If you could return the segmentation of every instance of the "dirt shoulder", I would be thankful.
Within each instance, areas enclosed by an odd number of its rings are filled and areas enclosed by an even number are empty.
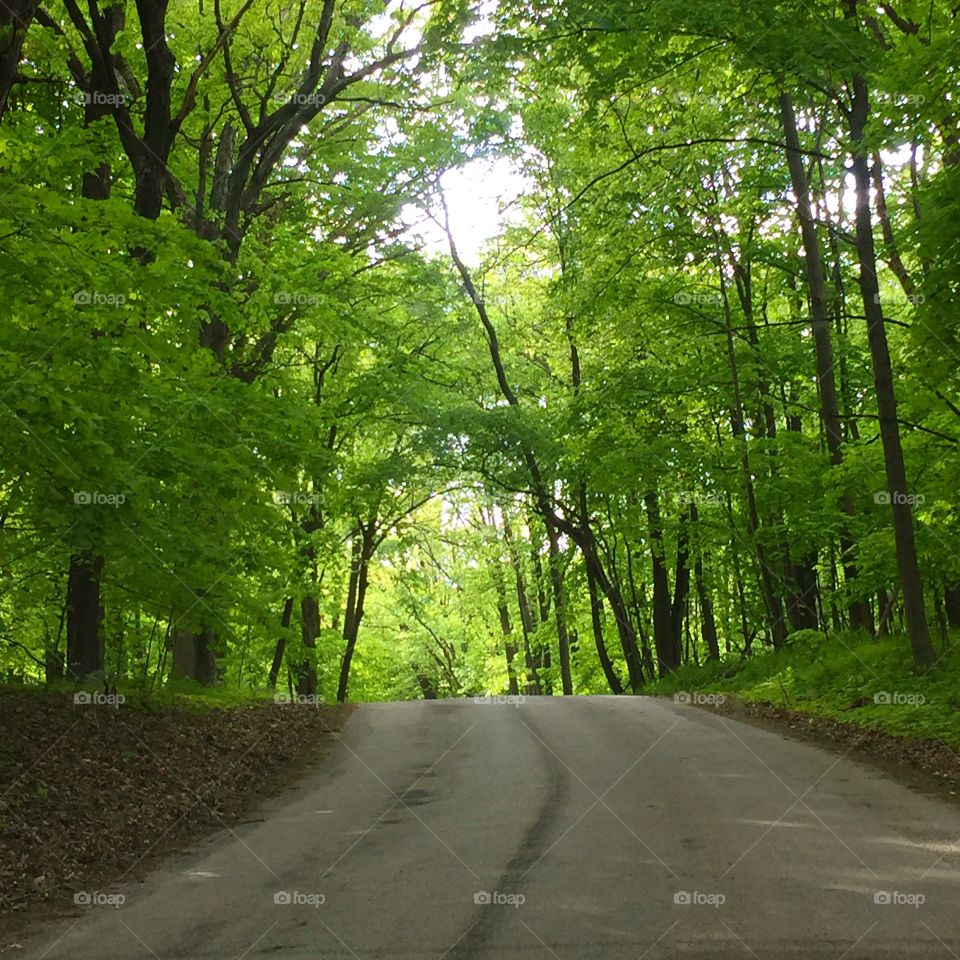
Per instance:
[[[345,721],[350,708],[265,704],[198,712],[181,707],[74,703],[74,696],[4,688],[0,693],[0,912],[3,930],[13,930],[41,908],[45,914],[71,904],[76,893],[141,875],[156,860],[207,833],[242,820],[263,799],[296,782],[306,766],[320,759]],[[9,937],[2,938],[0,953],[9,945]]]

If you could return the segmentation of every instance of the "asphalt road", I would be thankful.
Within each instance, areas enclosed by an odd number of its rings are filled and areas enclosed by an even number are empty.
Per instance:
[[[438,701],[359,706],[332,751],[299,786],[264,806],[264,820],[220,833],[140,883],[94,892],[75,918],[37,929],[15,956],[51,960],[234,960],[258,958],[472,960],[476,958],[663,960],[677,958],[848,960],[960,958],[960,809],[929,798],[839,755],[692,707],[644,698],[532,698],[520,704]],[[120,907],[105,900],[118,893],[127,898]]]

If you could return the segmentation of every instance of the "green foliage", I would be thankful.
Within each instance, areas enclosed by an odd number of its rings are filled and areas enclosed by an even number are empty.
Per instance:
[[[630,643],[639,644],[648,678],[674,641],[683,665],[673,679],[750,682],[814,703],[813,681],[851,698],[866,684],[859,661],[840,658],[857,601],[897,625],[903,589],[902,560],[890,521],[884,443],[878,442],[876,372],[864,321],[849,178],[851,95],[859,77],[870,92],[865,144],[884,184],[885,209],[874,186],[874,240],[928,620],[944,633],[959,596],[957,311],[960,244],[957,234],[956,17],[944,2],[846,15],[835,4],[716,0],[638,4],[445,0],[413,8],[371,0],[337,4],[329,25],[307,4],[300,19],[275,0],[232,1],[215,18],[173,1],[164,33],[176,69],[165,80],[146,53],[136,13],[97,53],[109,69],[93,71],[90,30],[60,9],[29,26],[20,79],[0,124],[0,572],[0,677],[56,683],[75,627],[104,640],[103,671],[143,695],[203,697],[178,673],[202,673],[189,651],[216,654],[217,698],[260,697],[276,657],[277,686],[369,699],[561,690],[560,637],[570,633],[572,689],[591,694],[626,684]],[[500,233],[466,269],[484,303],[473,303],[446,252],[420,248],[408,221],[422,214],[441,222],[440,175],[482,157],[508,164],[524,179]],[[831,347],[842,418],[842,463],[828,452],[811,322],[813,303],[781,121],[780,95],[792,96],[826,274]],[[102,557],[90,613],[70,593],[71,574]],[[882,640],[867,659],[882,677],[906,664],[903,642]],[[586,559],[590,551],[604,578],[593,620]],[[751,655],[774,644],[782,621],[793,635],[778,658]],[[707,661],[710,609],[724,660]],[[817,602],[797,613],[803,584]],[[474,225],[447,224],[464,241]]]
[[[650,693],[671,696],[678,693],[698,691],[735,696],[745,701],[772,703],[795,710],[908,737],[921,737],[941,741],[955,748],[960,745],[960,708],[956,693],[960,679],[960,652],[955,645],[945,652],[937,672],[933,676],[914,673],[902,636],[893,636],[874,640],[857,633],[836,633],[827,638],[813,631],[793,634],[788,650],[780,654],[764,653],[749,658],[718,661],[699,669],[690,664],[651,686]]]

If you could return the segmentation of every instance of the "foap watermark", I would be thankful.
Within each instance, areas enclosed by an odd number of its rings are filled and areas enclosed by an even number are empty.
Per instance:
[[[474,704],[505,704],[517,706],[526,701],[526,696],[517,694],[519,695],[493,695],[477,696],[473,697]]]
[[[314,293],[309,293],[301,291],[288,291],[284,290],[275,292],[273,300],[274,304],[282,305],[305,306],[309,306],[316,305],[319,301],[318,296]]]
[[[278,692],[274,694],[274,703],[281,705],[304,705],[317,707],[324,704],[326,699],[321,695],[314,694],[282,693]]]
[[[903,306],[909,304],[915,306],[925,303],[926,297],[922,294],[913,294],[890,297],[882,296],[879,292],[874,294],[874,303],[886,306]]]
[[[99,491],[74,491],[73,496],[73,501],[75,505],[86,506],[107,506],[118,507],[126,502],[126,496],[121,493],[106,493]]]
[[[126,96],[122,93],[110,93],[98,90],[82,90],[77,93],[76,99],[80,106],[107,106],[112,107],[125,105],[126,101]]]
[[[486,891],[479,891],[474,893],[473,900],[475,905],[505,905],[517,908],[526,902],[525,894],[509,894],[497,891],[490,892]]]
[[[916,693],[904,693],[897,691],[881,691],[874,694],[873,700],[876,705],[898,705],[919,706],[926,703],[926,699],[925,695]]]
[[[716,305],[722,303],[722,298],[720,294],[714,293],[679,291],[674,294],[672,299],[675,304],[684,306],[691,305],[699,306],[706,305]]]
[[[708,705],[716,707],[723,705],[727,699],[725,695],[719,694],[692,692],[682,691],[674,694],[673,699],[675,703],[681,704]]]
[[[273,503],[287,505],[312,505],[319,506],[321,503],[321,496],[317,493],[303,493],[295,491],[274,491],[273,496]]]
[[[687,491],[680,491],[677,495],[678,504],[683,505],[720,504],[724,504],[724,498],[720,493],[713,491],[705,491],[689,490]]]
[[[74,904],[80,906],[109,906],[118,908],[125,903],[125,895],[121,894],[109,894],[98,891],[79,891],[74,894]]]
[[[328,98],[323,94],[316,91],[306,92],[298,91],[284,97],[275,97],[273,102],[282,103],[288,103],[299,106],[323,107],[328,102]]]
[[[724,894],[720,893],[707,893],[699,891],[678,891],[674,893],[673,901],[675,905],[692,906],[710,906],[716,909],[725,903],[726,898]]]
[[[126,303],[126,298],[124,294],[118,293],[107,293],[100,291],[83,289],[75,293],[73,297],[73,301],[76,305],[85,306],[89,305],[98,306],[120,306]]]
[[[915,506],[922,505],[925,501],[925,495],[921,494],[913,494],[902,491],[884,491],[876,491],[873,495],[874,502],[879,505],[905,505]]]
[[[510,304],[510,299],[500,296],[488,296],[483,292],[475,290],[469,297],[470,301],[477,306],[482,307],[497,307],[506,308]]]
[[[324,894],[320,893],[310,893],[293,890],[295,891],[276,891],[273,895],[273,901],[275,905],[303,906],[309,906],[317,908],[326,902],[326,898]]]
[[[125,702],[125,695],[117,693],[91,692],[87,691],[80,691],[75,693],[73,699],[74,705],[95,706],[112,706],[116,709]]]
[[[926,899],[924,894],[918,893],[909,893],[898,891],[876,891],[873,896],[873,902],[877,905],[910,906],[917,908],[924,904]]]

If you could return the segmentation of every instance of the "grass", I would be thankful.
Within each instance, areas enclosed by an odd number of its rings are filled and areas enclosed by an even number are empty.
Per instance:
[[[765,649],[746,659],[732,657],[698,666],[688,664],[650,686],[649,693],[671,696],[680,692],[716,693],[779,706],[901,736],[937,740],[960,749],[960,644],[949,648],[931,673],[923,676],[914,670],[907,639],[898,635],[874,640],[861,633],[836,633],[828,636],[814,631],[801,631],[791,636],[786,649],[778,653]]]

